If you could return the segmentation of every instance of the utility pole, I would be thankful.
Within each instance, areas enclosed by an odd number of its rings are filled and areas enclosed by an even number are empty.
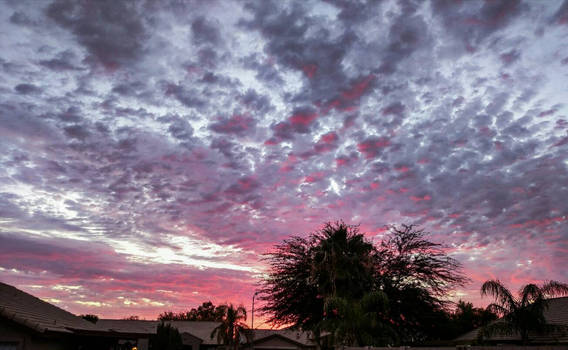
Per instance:
[[[261,292],[260,291],[256,291],[253,295],[252,300],[251,323],[251,350],[254,350],[254,338],[255,334],[254,327],[254,303],[256,295],[257,295]]]

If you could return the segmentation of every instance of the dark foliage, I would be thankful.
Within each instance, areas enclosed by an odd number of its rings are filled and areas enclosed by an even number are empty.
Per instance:
[[[169,311],[164,312],[159,315],[158,320],[167,321],[167,320],[186,321],[222,321],[223,313],[223,306],[216,306],[210,301],[202,303],[203,304],[197,308],[193,308],[189,311],[176,313]]]
[[[274,247],[274,251],[266,256],[267,260],[271,266],[271,271],[264,281],[260,299],[267,303],[260,310],[269,316],[268,322],[279,326],[291,324],[302,329],[317,331],[318,324],[323,320],[323,296],[319,294],[318,287],[312,280],[312,270],[313,262],[312,251],[316,242],[313,237],[309,240],[299,237],[293,237]]]
[[[468,280],[461,272],[461,266],[459,262],[446,255],[442,245],[427,240],[425,232],[413,225],[403,225],[399,227],[391,226],[387,237],[377,246],[376,279],[377,287],[384,291],[390,300],[390,319],[397,329],[401,342],[406,344],[419,343],[429,340],[438,340],[446,338],[447,333],[445,325],[449,322],[448,308],[450,303],[444,298],[448,291],[465,284]]]
[[[93,314],[83,314],[85,315],[80,315],[80,317],[88,321],[96,324],[99,319],[99,317]]]
[[[295,236],[278,245],[265,257],[271,268],[261,287],[261,298],[265,303],[260,311],[269,316],[269,321],[278,325],[289,324],[302,329],[313,331],[317,340],[323,330],[331,335],[335,344],[352,345],[387,345],[416,343],[433,338],[443,338],[444,329],[434,326],[450,320],[446,311],[448,304],[444,298],[447,291],[465,283],[466,279],[460,272],[460,264],[445,254],[441,246],[425,239],[425,233],[411,225],[404,225],[400,228],[392,226],[386,239],[377,246],[372,245],[357,228],[341,222],[325,224],[322,229],[313,233],[307,238]]]
[[[456,329],[456,336],[466,333],[474,329],[485,326],[499,317],[494,313],[491,310],[482,308],[475,308],[472,303],[460,300],[458,303],[454,312],[451,316]]]
[[[123,320],[140,320],[139,316],[135,315],[131,315],[131,316],[124,317]]]
[[[210,336],[212,340],[216,335],[217,339],[217,343],[225,345],[229,348],[238,349],[239,344],[247,342],[251,339],[251,334],[248,327],[245,322],[247,317],[246,313],[246,309],[242,306],[235,307],[231,304],[227,305],[220,305],[219,307],[222,313],[221,322],[212,332]]]
[[[178,330],[170,324],[162,322],[158,325],[156,334],[150,338],[150,349],[155,350],[181,350],[183,347],[182,338]]]
[[[442,245],[428,241],[425,237],[427,233],[413,225],[403,225],[399,227],[391,226],[387,238],[380,243],[378,249],[378,270],[380,282],[391,286],[397,289],[411,288],[427,291],[433,302],[444,306],[444,297],[448,290],[465,284],[468,280],[461,272],[461,264],[456,260],[446,255]]]

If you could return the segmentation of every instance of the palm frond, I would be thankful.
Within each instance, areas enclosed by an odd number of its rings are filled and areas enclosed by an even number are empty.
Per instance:
[[[568,294],[568,284],[563,283],[555,281],[549,281],[543,285],[541,289],[543,294],[547,296],[548,297],[567,296]]]
[[[523,308],[528,306],[528,305],[537,301],[544,300],[544,296],[542,290],[537,285],[533,284],[527,284],[519,290],[519,295],[521,299],[520,307]]]
[[[481,288],[481,295],[484,296],[488,295],[493,296],[496,302],[503,307],[509,310],[509,312],[514,311],[518,306],[516,301],[509,290],[498,280],[489,280],[484,283]]]
[[[485,309],[500,316],[503,316],[509,313],[509,310],[502,306],[495,303],[490,303]]]

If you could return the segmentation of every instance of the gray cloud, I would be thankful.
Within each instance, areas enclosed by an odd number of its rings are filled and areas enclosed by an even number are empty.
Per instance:
[[[140,16],[136,2],[120,1],[98,1],[94,3],[59,0],[49,5],[45,13],[58,24],[70,30],[93,57],[95,61],[109,67],[134,63],[144,52],[144,42],[148,37],[147,31],[144,21]]]
[[[257,256],[291,234],[310,232],[327,220],[341,219],[357,224],[373,238],[388,223],[420,222],[480,276],[517,273],[519,255],[535,262],[522,272],[526,280],[542,278],[563,279],[565,274],[554,265],[562,261],[567,239],[566,229],[568,182],[566,105],[559,94],[564,60],[568,55],[558,33],[568,30],[561,20],[566,3],[417,1],[366,2],[324,1],[283,3],[278,1],[194,3],[70,2],[56,0],[44,9],[2,3],[7,24],[1,64],[0,183],[0,228],[11,249],[22,253],[0,266],[36,272],[44,259],[52,275],[80,279],[90,287],[99,274],[118,279],[113,287],[152,290],[141,261],[156,269],[159,287],[171,286],[182,274],[166,277],[177,266],[156,264],[143,256],[132,262],[118,242],[126,242],[148,251],[160,246],[192,260],[199,253],[183,251],[186,240],[197,240],[195,251],[213,251],[206,261],[260,267]],[[207,275],[234,283],[225,268],[200,270],[194,266],[182,271],[203,281]],[[89,256],[84,265],[74,268],[48,258],[60,254]],[[124,274],[109,270],[103,264],[121,264]],[[81,242],[97,242],[93,257]],[[498,269],[478,257],[482,253],[498,262]],[[246,296],[251,285],[234,286]],[[199,293],[215,289],[203,282]],[[238,272],[249,284],[252,275]],[[222,255],[230,249],[235,257]]]

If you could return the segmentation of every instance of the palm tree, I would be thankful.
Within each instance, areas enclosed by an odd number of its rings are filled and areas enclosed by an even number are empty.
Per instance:
[[[371,289],[374,264],[373,245],[365,239],[364,235],[358,232],[358,226],[352,226],[340,221],[335,223],[326,223],[320,232],[316,233],[315,238],[317,243],[311,250],[312,259],[311,276],[313,282],[318,286],[319,292],[322,296],[360,298]]]
[[[336,345],[360,346],[367,345],[381,345],[390,343],[391,336],[390,328],[386,326],[382,315],[387,313],[388,297],[381,291],[372,291],[375,262],[374,246],[358,230],[357,226],[347,225],[342,220],[334,223],[328,222],[313,237],[313,245],[309,251],[310,257],[310,281],[316,287],[319,299],[323,301],[321,316],[316,324],[316,328],[329,334],[328,341],[332,341]]]
[[[235,308],[232,303],[228,305],[220,305],[219,308],[222,314],[221,324],[214,329],[211,334],[211,339],[213,339],[216,334],[218,344],[222,344],[230,346],[237,350],[242,336],[249,340],[250,335],[247,331],[248,327],[245,322],[246,320],[246,310],[242,305]]]
[[[321,328],[329,332],[335,345],[358,346],[364,346],[368,345],[377,346],[381,346],[394,343],[398,340],[394,328],[384,319],[388,312],[388,299],[385,293],[381,291],[367,293],[358,299],[350,299],[339,297],[331,297],[325,298],[324,309],[324,319],[320,324]]]
[[[481,292],[482,296],[489,295],[494,297],[495,302],[487,306],[488,310],[502,317],[502,321],[495,322],[483,328],[483,335],[490,336],[496,333],[508,334],[519,333],[523,344],[527,344],[529,340],[529,332],[534,331],[542,333],[547,331],[552,330],[553,326],[548,324],[545,319],[543,313],[548,307],[548,302],[547,298],[568,295],[568,285],[561,282],[551,281],[539,286],[535,284],[528,284],[519,289],[517,298],[498,280],[489,280],[484,283],[481,288]]]

